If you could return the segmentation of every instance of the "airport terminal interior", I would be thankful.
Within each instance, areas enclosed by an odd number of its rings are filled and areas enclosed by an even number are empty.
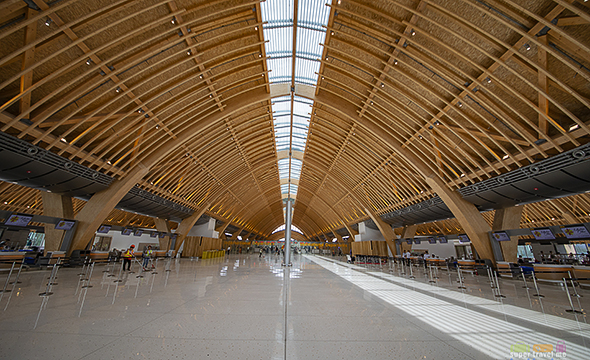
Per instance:
[[[590,301],[590,1],[581,0],[6,0],[0,2],[0,359],[22,359],[590,359],[590,335],[587,313]]]

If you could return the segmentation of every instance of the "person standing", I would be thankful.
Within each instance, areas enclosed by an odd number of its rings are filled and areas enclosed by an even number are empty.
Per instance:
[[[133,244],[123,253],[122,258],[123,256],[123,270],[125,270],[125,266],[127,266],[127,270],[131,271],[130,270],[131,264],[131,259],[132,259],[134,255],[134,251],[135,245]]]
[[[143,264],[143,268],[144,272],[146,270],[150,259],[152,258],[153,254],[152,248],[151,245],[148,245],[148,247],[144,249],[143,253],[142,251]]]

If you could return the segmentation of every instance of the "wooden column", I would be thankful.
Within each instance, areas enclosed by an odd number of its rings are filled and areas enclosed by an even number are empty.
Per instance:
[[[520,228],[520,222],[524,206],[515,206],[502,209],[497,209],[494,216],[492,228],[493,231],[516,229]],[[500,242],[504,261],[511,262],[517,262],[518,254],[517,250],[518,242],[518,236],[510,236],[511,240]]]
[[[348,232],[350,237],[349,237],[351,242],[354,242],[355,240],[355,235],[359,234],[358,233],[352,229],[352,227],[345,223],[344,225]]]
[[[415,236],[418,225],[407,225],[403,227],[402,232],[401,239],[409,238],[413,238]],[[411,245],[409,245],[405,242],[402,242],[400,248],[401,246],[401,251],[407,250],[411,251]]]
[[[74,219],[73,205],[71,197],[49,192],[41,191],[41,193],[43,204],[43,215],[59,218],[70,219]],[[45,224],[45,254],[48,251],[58,251],[60,248],[65,230],[56,230],[54,224]]]
[[[192,228],[197,221],[205,212],[210,206],[208,202],[207,204],[203,206],[200,210],[195,212],[190,217],[183,220],[179,225],[176,231],[177,237],[174,249],[177,252]]]
[[[154,221],[158,232],[164,232],[170,234],[171,232],[169,224],[167,220],[159,218],[155,218]],[[158,239],[160,246],[160,250],[166,250],[166,251],[170,250],[170,237],[171,236],[167,235],[166,236],[162,238],[158,237]]]
[[[215,230],[218,231],[219,235],[221,239],[227,239],[226,234],[225,236],[225,231],[230,224],[231,221],[228,221],[226,222],[218,228]]]
[[[76,217],[79,222],[72,244],[68,252],[69,255],[74,249],[85,249],[88,244],[94,237],[96,231],[104,220],[119,202],[148,171],[148,167],[138,166],[133,173],[120,180],[113,181],[109,188],[95,194],[86,204]]]
[[[426,177],[425,180],[440,197],[448,207],[459,222],[469,237],[480,258],[485,259],[489,259],[495,264],[495,258],[491,246],[488,233],[492,229],[475,206],[471,203],[463,199],[459,193],[452,190],[438,178]]]
[[[393,256],[398,255],[395,247],[395,242],[396,237],[395,233],[390,225],[386,223],[378,216],[372,212],[365,208],[365,213],[367,213],[377,226],[379,230],[385,239],[388,246]]]

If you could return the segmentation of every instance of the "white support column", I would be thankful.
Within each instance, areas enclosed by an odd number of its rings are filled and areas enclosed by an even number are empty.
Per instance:
[[[292,266],[291,259],[291,224],[292,206],[291,199],[288,197],[286,206],[285,223],[285,244],[284,259],[283,266]]]

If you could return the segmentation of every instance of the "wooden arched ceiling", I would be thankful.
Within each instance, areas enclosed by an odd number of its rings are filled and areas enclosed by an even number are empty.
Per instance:
[[[494,0],[378,1],[336,0],[332,3],[318,81],[313,109],[293,221],[309,238],[367,218],[366,209],[382,214],[429,198],[434,195],[414,165],[395,153],[391,143],[384,142],[384,133],[454,189],[501,174],[588,142],[590,114],[590,9],[585,1],[553,0]],[[1,130],[116,178],[123,178],[146,164],[150,169],[139,186],[196,210],[210,202],[209,213],[244,226],[245,230],[267,235],[284,222],[272,122],[271,99],[259,1],[192,1],[68,0],[55,3],[33,0],[38,12],[21,0],[7,0],[0,4],[0,111]]]

